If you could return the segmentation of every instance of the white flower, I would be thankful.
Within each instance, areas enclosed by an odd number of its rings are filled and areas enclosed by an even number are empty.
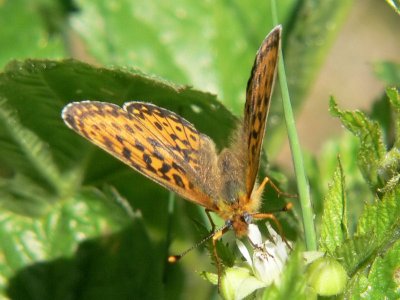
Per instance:
[[[224,299],[231,300],[243,299],[257,290],[268,286],[274,283],[279,285],[282,271],[288,256],[289,250],[288,246],[268,223],[267,226],[270,237],[263,243],[261,233],[256,225],[251,224],[249,227],[249,236],[252,246],[252,256],[242,241],[236,240],[239,249],[250,268],[237,266],[225,269],[225,273],[221,281],[221,292]]]
[[[254,276],[259,280],[265,283],[265,287],[273,283],[279,285],[282,272],[290,250],[287,244],[267,222],[267,228],[270,235],[270,239],[267,239],[264,243],[262,240],[261,234],[257,226],[253,224],[249,224],[249,239],[254,246],[252,260],[250,254],[247,248],[241,241],[237,240],[237,244],[240,251],[253,271]]]

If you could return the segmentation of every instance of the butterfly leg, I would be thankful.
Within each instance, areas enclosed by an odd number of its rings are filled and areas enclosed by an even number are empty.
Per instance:
[[[278,229],[279,233],[283,240],[290,249],[292,249],[292,248],[288,242],[283,232],[283,229],[281,224],[275,216],[274,214],[270,213],[256,213],[251,216],[255,219],[271,219],[276,225]],[[287,206],[286,204],[285,208]]]
[[[206,208],[205,211],[206,214],[211,226],[211,231],[214,232],[216,227],[215,223],[213,221],[212,216],[211,218],[210,212],[212,212],[211,210]]]
[[[214,234],[212,238],[213,249],[213,253],[215,261],[217,266],[218,282],[218,290],[220,290],[221,286],[222,266],[222,264],[217,252],[216,242],[227,232],[228,228],[226,227],[223,228],[223,229],[216,232]]]
[[[277,192],[278,196],[281,196],[289,198],[295,198],[298,196],[292,194],[286,193],[280,190],[273,182],[270,178],[266,176],[262,182],[258,187],[254,194],[256,197],[260,197],[266,185],[268,184]]]
[[[217,242],[223,235],[227,230],[227,228],[223,228],[222,230],[215,231],[216,226],[210,214],[211,210],[207,209],[205,209],[205,211],[211,225],[211,231],[214,232],[213,237],[212,235],[213,254],[217,268],[218,280],[218,290],[220,290],[222,271],[222,264],[218,255],[217,248]]]
[[[277,219],[274,214],[270,213],[257,213],[252,215],[252,217],[255,219],[270,219],[275,223],[278,228],[279,233],[282,237],[283,235],[283,231],[282,227],[280,223]]]
[[[273,189],[277,192],[278,196],[282,196],[292,198],[297,197],[297,195],[294,195],[286,193],[280,190],[273,182],[269,177],[265,177],[261,184],[260,185],[255,192],[255,196],[257,197],[261,197],[261,195],[267,183],[268,184],[269,183]],[[258,219],[271,219],[277,226],[280,234],[282,238],[291,250],[291,247],[284,236],[282,227],[280,223],[276,218],[274,214],[270,213],[257,213],[253,215],[253,218]],[[293,204],[289,202],[282,208],[277,211],[278,212],[282,212],[290,210],[293,206]]]

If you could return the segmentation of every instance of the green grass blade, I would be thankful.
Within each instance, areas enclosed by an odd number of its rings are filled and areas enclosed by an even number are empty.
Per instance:
[[[288,134],[290,146],[292,154],[299,196],[302,212],[304,230],[307,250],[310,251],[317,249],[317,245],[314,221],[314,215],[309,191],[309,187],[305,172],[302,154],[296,128],[292,109],[285,72],[282,51],[280,48],[280,57],[278,65],[278,73],[282,96],[283,107]],[[278,24],[275,0],[271,0],[271,5],[275,24]]]

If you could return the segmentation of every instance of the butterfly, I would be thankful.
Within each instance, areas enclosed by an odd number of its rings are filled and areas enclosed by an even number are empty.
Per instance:
[[[211,234],[214,247],[214,256],[217,262],[219,278],[221,273],[220,264],[215,245],[217,240],[228,230],[233,229],[238,238],[247,236],[249,224],[254,220],[268,218],[275,220],[274,214],[259,212],[263,189],[269,181],[268,176],[258,185],[257,177],[260,161],[260,156],[276,73],[281,37],[281,25],[274,28],[263,41],[256,55],[254,64],[247,85],[244,117],[233,133],[231,144],[226,148],[218,152],[214,143],[207,135],[201,133],[188,121],[171,111],[146,102],[127,102],[121,107],[110,103],[91,101],[73,102],[63,108],[62,117],[66,125],[82,136],[142,174],[182,197],[205,208],[208,216],[208,212],[213,212],[225,220],[225,225]],[[178,260],[179,256],[171,256],[170,261]]]

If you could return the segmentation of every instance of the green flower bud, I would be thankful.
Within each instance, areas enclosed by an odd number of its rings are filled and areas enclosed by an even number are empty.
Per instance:
[[[313,262],[309,267],[307,271],[308,279],[308,283],[316,292],[318,294],[322,296],[331,296],[339,294],[343,292],[347,282],[347,274],[345,270],[342,265],[335,260],[327,257],[323,257]]]
[[[227,268],[224,274],[221,279],[221,289],[220,291],[223,298],[227,300],[236,299],[242,299],[249,295],[257,289],[265,286],[265,284],[253,276],[251,274],[249,269],[240,267],[235,267],[231,268]]]

